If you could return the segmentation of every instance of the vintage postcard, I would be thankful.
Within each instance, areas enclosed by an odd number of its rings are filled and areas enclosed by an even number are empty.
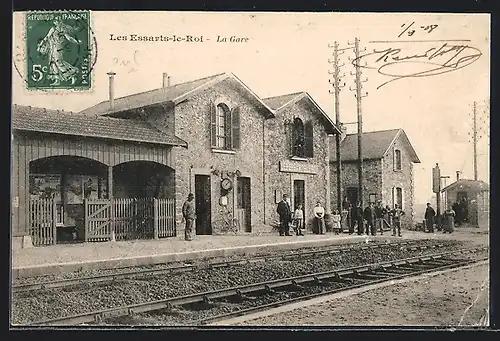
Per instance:
[[[292,327],[427,326],[447,328],[490,327],[489,279],[489,197],[490,16],[486,14],[380,13],[205,12],[52,10],[13,13],[11,208],[11,327],[72,326],[126,328],[130,326],[201,327],[287,326]]]

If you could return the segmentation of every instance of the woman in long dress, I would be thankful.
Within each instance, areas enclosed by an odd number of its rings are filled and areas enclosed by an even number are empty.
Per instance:
[[[67,81],[75,77],[79,70],[66,61],[65,62],[63,52],[64,54],[66,40],[75,44],[79,44],[82,42],[76,39],[72,36],[77,29],[64,23],[57,19],[54,22],[54,26],[49,30],[47,34],[39,43],[36,50],[40,53],[48,56],[49,64],[49,74],[47,78],[53,81],[52,85],[58,85],[62,81]]]
[[[452,233],[454,230],[454,221],[456,213],[455,212],[450,205],[449,208],[443,213],[445,225],[444,223],[443,233],[447,233],[445,232]]]

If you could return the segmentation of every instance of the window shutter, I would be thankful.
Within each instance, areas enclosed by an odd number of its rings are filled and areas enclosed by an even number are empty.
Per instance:
[[[209,102],[209,107],[210,123],[211,121],[210,126],[211,146],[216,148],[217,144],[217,137],[216,133],[217,129],[216,122],[216,108],[213,102]]]
[[[285,126],[285,143],[286,151],[290,157],[293,156],[294,152],[294,134],[293,123],[288,121],[285,121],[284,128]]]
[[[240,111],[239,107],[235,107],[232,111],[232,148],[235,149],[239,149],[240,147]]]
[[[305,150],[305,156],[311,158],[313,157],[314,144],[313,141],[313,123],[311,120],[307,122],[306,121],[304,134]]]
[[[224,148],[227,149],[231,149],[232,145],[232,126],[231,111],[227,109],[224,113],[224,137],[225,135],[224,144]]]
[[[396,168],[396,162],[397,164],[396,157],[396,151],[397,150],[393,149],[393,169],[395,172]]]
[[[390,209],[394,209],[397,199],[396,191],[396,187],[394,187],[396,186],[392,187],[392,208]]]

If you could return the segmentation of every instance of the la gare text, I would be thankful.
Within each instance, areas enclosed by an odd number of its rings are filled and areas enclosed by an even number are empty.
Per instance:
[[[249,41],[249,37],[242,37],[233,35],[229,36],[217,35],[216,39],[211,39],[203,36],[189,35],[183,35],[179,36],[175,35],[168,36],[162,35],[140,35],[136,34],[122,35],[110,34],[110,40],[115,41],[126,41],[149,42],[187,42],[200,43],[208,41],[214,41],[218,43],[245,43]]]

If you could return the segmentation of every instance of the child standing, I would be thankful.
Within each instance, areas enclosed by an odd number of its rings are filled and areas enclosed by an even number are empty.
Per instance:
[[[304,216],[301,203],[297,206],[297,208],[294,213],[294,223],[296,231],[296,235],[299,236],[303,236],[304,234],[302,233]]]
[[[333,231],[337,236],[340,232],[341,228],[341,217],[338,211],[336,210],[334,210],[332,215]]]

